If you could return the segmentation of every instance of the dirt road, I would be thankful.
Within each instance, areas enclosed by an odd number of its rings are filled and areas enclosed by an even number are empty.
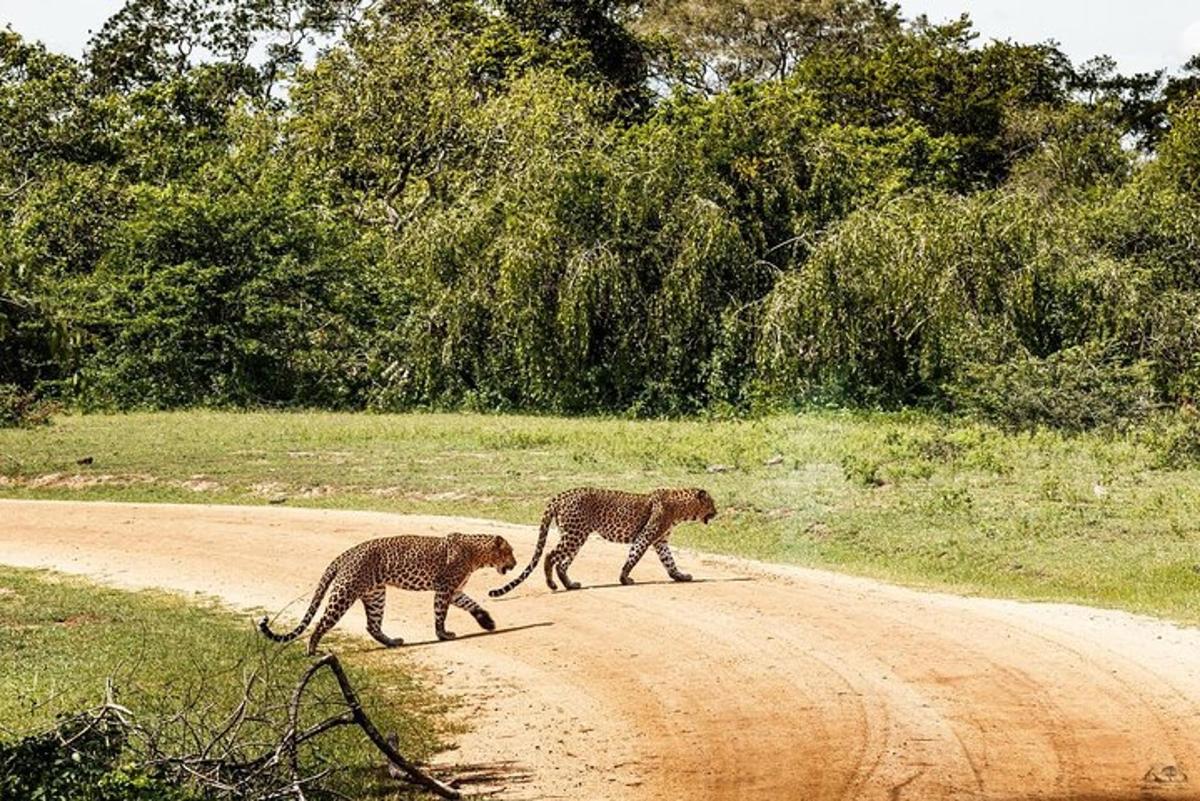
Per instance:
[[[502,798],[1027,799],[1111,801],[1146,798],[1200,798],[1200,632],[1123,614],[1062,605],[1037,605],[924,593],[830,573],[682,554],[681,563],[701,580],[687,585],[663,583],[660,566],[650,557],[634,572],[638,587],[613,586],[624,549],[594,539],[571,570],[589,589],[553,595],[536,579],[499,601],[486,600],[486,589],[500,582],[495,573],[477,574],[467,591],[492,609],[500,632],[432,644],[431,597],[390,592],[386,632],[423,644],[401,650],[441,677],[447,691],[467,695],[464,711],[475,729],[440,760],[446,772],[492,771]],[[492,531],[509,537],[522,560],[532,552],[534,529],[482,521],[295,509],[0,501],[0,562],[86,574],[119,586],[164,588],[215,595],[235,605],[301,613],[313,583],[330,557],[363,538],[405,532]],[[452,609],[450,628],[465,636],[478,630],[467,614]],[[342,625],[361,632],[362,619],[357,610]]]

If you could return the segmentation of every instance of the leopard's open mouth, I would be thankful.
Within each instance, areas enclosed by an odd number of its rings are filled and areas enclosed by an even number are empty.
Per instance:
[[[711,513],[707,514],[702,518],[703,524],[707,525],[711,519],[715,518],[716,514],[715,511]]]
[[[498,572],[503,575],[515,568],[516,565],[514,561],[513,563],[508,563],[503,565],[498,568]]]

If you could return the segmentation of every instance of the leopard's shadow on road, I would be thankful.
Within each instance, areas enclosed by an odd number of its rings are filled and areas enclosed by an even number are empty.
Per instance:
[[[746,582],[756,581],[756,577],[748,576],[740,576],[736,577],[712,578],[698,578],[685,582],[679,582],[669,579],[645,581],[637,581],[629,585],[623,585],[618,582],[582,586],[576,590],[568,590],[565,592],[573,592],[591,590],[619,588],[635,588],[639,586],[666,585],[673,585],[679,587],[713,583]],[[560,588],[559,592],[564,592]]]
[[[463,634],[458,634],[454,639],[443,641],[435,638],[410,642],[406,641],[399,649],[409,649],[417,647],[426,647],[440,645],[451,645],[456,642],[482,637],[496,636],[518,632],[525,630],[555,625],[553,621],[542,621],[522,625],[506,627],[499,627],[492,631],[481,630]],[[382,646],[370,650],[392,650]]]
[[[585,585],[575,590],[565,590],[561,588],[550,593],[554,595],[561,595],[590,590],[613,589],[626,589],[633,590],[640,586],[673,585],[680,587],[712,583],[745,582],[757,581],[757,577],[747,576],[739,576],[737,577],[711,578],[696,578],[689,582],[677,582],[669,579],[642,581],[637,581],[629,585],[623,585],[618,582],[599,584]],[[524,597],[515,592],[498,598],[489,598],[488,603],[503,603]]]

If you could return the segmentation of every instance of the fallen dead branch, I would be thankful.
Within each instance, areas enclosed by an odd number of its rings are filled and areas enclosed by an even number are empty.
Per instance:
[[[287,799],[307,801],[306,791],[316,790],[338,765],[300,757],[300,747],[339,727],[358,727],[385,759],[388,775],[450,800],[462,798],[460,791],[430,775],[398,751],[395,736],[385,737],[370,718],[336,655],[329,654],[312,663],[298,679],[285,706],[264,704],[253,693],[269,663],[250,673],[243,685],[243,696],[231,712],[222,714],[193,698],[186,698],[183,711],[151,723],[143,722],[133,711],[117,703],[111,681],[106,688],[105,701],[97,707],[59,720],[53,729],[0,747],[0,792],[10,785],[30,789],[30,776],[41,771],[51,778],[57,764],[84,763],[96,776],[132,755],[132,764],[148,776],[196,788],[203,797],[233,801],[245,799]],[[310,684],[323,669],[329,671],[337,684],[337,702],[322,700],[317,707],[336,706],[341,709],[302,729],[300,722]]]
[[[461,797],[459,791],[436,779],[409,761],[380,733],[364,710],[336,655],[327,654],[311,665],[296,686],[289,708],[289,726],[286,744],[292,768],[293,782],[297,789],[297,797],[304,798],[299,788],[298,770],[296,764],[296,746],[300,740],[297,734],[299,712],[302,696],[309,682],[322,668],[328,668],[333,674],[348,708],[347,712],[327,720],[306,731],[309,737],[315,736],[314,729],[326,730],[341,725],[358,725],[388,761],[388,773],[395,778],[404,778],[444,798],[457,799]]]

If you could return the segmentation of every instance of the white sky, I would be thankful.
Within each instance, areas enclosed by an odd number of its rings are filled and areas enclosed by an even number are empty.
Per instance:
[[[1178,68],[1188,57],[1200,51],[1200,0],[900,0],[901,7],[908,18],[924,12],[934,21],[943,21],[969,12],[983,38],[1011,38],[1025,43],[1055,39],[1076,63],[1102,53],[1114,56],[1123,72],[1147,71],[1163,67]],[[0,27],[10,24],[25,37],[40,39],[53,49],[77,55],[81,53],[91,31],[99,28],[107,17],[122,5],[122,0],[0,0]]]
[[[1076,63],[1101,54],[1113,55],[1123,72],[1144,72],[1166,67],[1177,69],[1191,56],[1200,52],[1200,0],[899,0],[905,16],[910,18],[924,12],[934,21],[945,21],[967,11],[983,38],[1008,38],[1027,43],[1054,39]]]

